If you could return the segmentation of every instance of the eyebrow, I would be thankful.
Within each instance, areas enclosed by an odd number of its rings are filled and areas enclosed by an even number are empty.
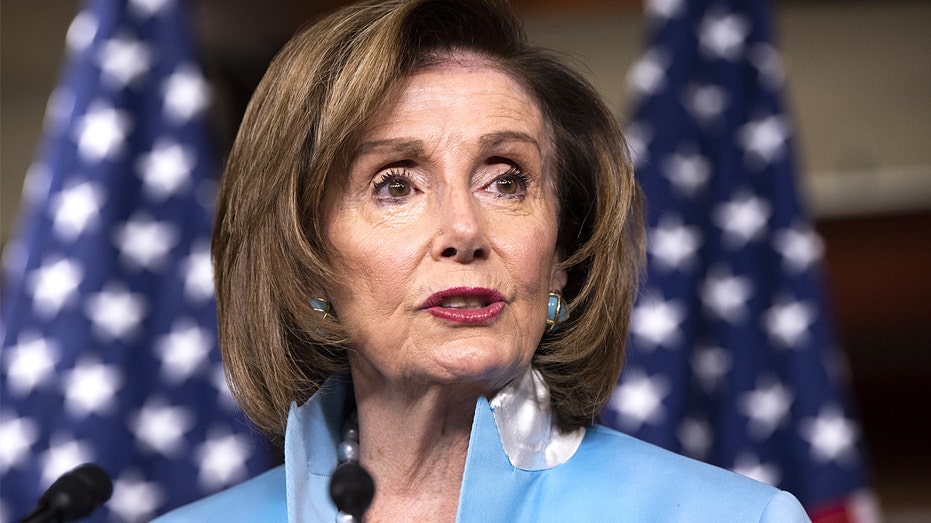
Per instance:
[[[416,157],[425,155],[425,145],[424,140],[404,138],[396,138],[392,139],[374,140],[361,143],[354,154],[352,159],[381,150],[385,150],[401,154],[405,156]],[[479,140],[482,149],[489,149],[508,142],[520,142],[532,144],[542,156],[542,149],[537,140],[527,133],[516,131],[499,131],[482,135]]]
[[[424,140],[400,138],[398,139],[389,139],[370,141],[361,143],[353,156],[354,159],[372,152],[382,150],[388,150],[394,152],[399,152],[406,156],[423,156],[425,149]]]
[[[480,143],[484,149],[489,149],[507,142],[521,142],[528,143],[534,146],[542,156],[542,151],[540,145],[536,139],[527,133],[516,131],[500,131],[483,135],[480,139]]]

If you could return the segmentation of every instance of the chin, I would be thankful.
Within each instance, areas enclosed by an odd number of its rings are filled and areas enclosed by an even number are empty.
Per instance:
[[[516,350],[503,349],[499,346],[490,348],[480,348],[471,344],[467,347],[446,347],[436,355],[435,364],[439,371],[437,377],[439,381],[451,385],[472,383],[479,384],[491,391],[496,390],[524,371],[530,363],[532,352],[524,354]]]

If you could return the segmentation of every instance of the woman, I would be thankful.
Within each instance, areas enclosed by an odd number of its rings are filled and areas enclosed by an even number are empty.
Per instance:
[[[592,423],[618,379],[641,255],[642,231],[639,195],[621,132],[591,87],[549,55],[526,44],[518,25],[503,2],[413,1],[371,2],[339,11],[296,36],[276,58],[254,96],[229,159],[220,193],[214,243],[221,343],[231,386],[246,413],[273,438],[284,436],[285,466],[174,513],[165,520],[334,521],[338,512],[327,493],[339,461],[360,462],[377,486],[366,521],[804,521],[807,517],[791,495],[734,474],[672,454]]]

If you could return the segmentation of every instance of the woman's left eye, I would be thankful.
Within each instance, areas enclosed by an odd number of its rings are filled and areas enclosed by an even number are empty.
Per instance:
[[[499,176],[489,184],[488,190],[503,197],[521,197],[525,194],[528,182],[527,177],[518,167],[511,166],[506,172]]]

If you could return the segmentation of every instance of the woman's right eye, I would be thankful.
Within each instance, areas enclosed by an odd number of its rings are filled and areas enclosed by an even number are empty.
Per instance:
[[[410,196],[414,193],[413,185],[409,175],[406,170],[397,170],[393,169],[383,173],[378,180],[373,185],[373,191],[376,198],[382,200],[398,200]]]

